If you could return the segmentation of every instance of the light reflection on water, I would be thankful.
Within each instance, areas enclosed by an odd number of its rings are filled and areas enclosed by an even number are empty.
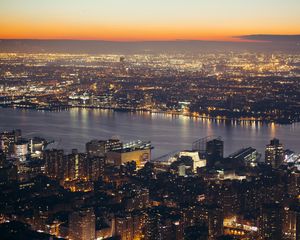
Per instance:
[[[0,109],[0,130],[8,130],[16,128],[21,128],[26,136],[41,136],[49,139],[53,139],[60,143],[59,147],[69,150],[73,148],[77,148],[83,151],[86,142],[94,138],[103,139],[114,137],[118,137],[122,140],[126,141],[138,139],[145,140],[151,140],[155,148],[153,152],[154,158],[176,150],[190,149],[192,142],[200,138],[211,135],[222,136],[225,141],[225,156],[243,147],[253,146],[263,153],[265,146],[271,138],[275,137],[279,138],[286,147],[295,151],[300,152],[300,124],[287,125],[265,124],[254,122],[239,122],[235,121],[230,124],[221,120],[199,119],[193,117],[179,116],[174,116],[166,114],[135,113],[115,112],[107,110],[73,109],[69,111],[53,112],[44,112],[29,110]]]

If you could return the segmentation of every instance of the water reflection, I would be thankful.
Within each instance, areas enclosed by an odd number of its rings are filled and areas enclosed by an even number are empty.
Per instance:
[[[156,157],[175,150],[186,149],[191,148],[192,141],[211,135],[222,136],[225,141],[225,156],[231,153],[242,147],[251,146],[257,148],[260,152],[264,152],[264,148],[271,138],[276,137],[288,148],[300,152],[299,135],[300,137],[300,124],[289,125],[263,124],[259,122],[254,122],[237,121],[202,119],[192,117],[164,114],[141,112],[136,113],[114,112],[109,110],[73,109],[69,111],[53,112],[42,112],[27,110],[5,109],[0,109],[0,130],[17,128],[21,128],[25,134],[32,135],[38,135],[59,141],[61,139],[59,147],[69,149],[76,148],[83,150],[86,142],[94,138],[102,139],[109,138],[118,136],[125,141],[133,140],[137,138],[144,140],[151,140],[155,148],[152,156]]]

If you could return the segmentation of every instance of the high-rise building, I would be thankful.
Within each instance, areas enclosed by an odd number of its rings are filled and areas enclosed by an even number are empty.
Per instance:
[[[145,219],[146,215],[144,211],[136,211],[134,212],[124,212],[119,214],[115,216],[115,226],[114,233],[113,235],[118,237],[123,240],[127,240],[142,239],[143,235],[143,231],[145,224]]]
[[[220,189],[218,191],[220,198],[217,198],[217,202],[218,202],[220,207],[223,211],[224,218],[225,217],[227,217],[232,216],[237,214],[237,209],[239,209],[240,205],[239,197],[238,192],[236,187],[233,183],[232,181],[225,181],[222,185]]]
[[[121,240],[133,240],[134,238],[134,237],[133,219],[130,213],[129,213],[121,215],[115,217],[115,236],[119,236]]]
[[[180,240],[184,239],[184,235],[183,222],[180,218],[179,215],[177,215],[171,212],[168,208],[162,207],[156,207],[158,208],[153,208],[148,212],[145,224],[145,238],[143,239],[150,240],[162,239],[171,240]]]
[[[10,154],[14,153],[14,144],[20,140],[21,140],[21,130],[14,130],[11,132],[2,132],[0,135],[1,147],[2,151],[6,154]]]
[[[93,181],[96,181],[103,175],[105,162],[105,157],[93,156],[95,157],[88,157],[86,161],[87,161],[88,174],[87,174],[89,179]]]
[[[261,208],[260,219],[260,235],[261,239],[266,240],[281,240],[283,236],[283,210],[281,205],[277,204],[273,203],[275,204],[263,204]]]
[[[48,177],[59,180],[63,179],[64,175],[64,166],[65,168],[64,161],[64,151],[62,150],[52,149],[50,150],[45,150],[43,153],[43,158],[45,162],[45,172]]]
[[[43,158],[45,161],[45,172],[48,177],[59,180],[63,179],[67,181],[80,180],[89,180],[96,181],[100,178],[104,171],[105,159],[104,157],[87,157],[87,155],[83,153],[79,153],[74,148],[71,154],[65,155],[63,150],[52,149],[50,150],[45,150],[43,153]]]
[[[207,207],[208,219],[208,230],[209,240],[216,240],[218,237],[223,235],[223,214],[222,209],[215,205],[211,205]]]
[[[297,171],[293,171],[289,173],[288,178],[288,192],[291,196],[298,197],[296,196],[300,195],[300,172],[298,169]]]
[[[18,141],[14,143],[14,155],[19,159],[22,161],[26,160],[26,156],[29,152],[28,150],[29,148],[28,141],[23,139],[22,139],[18,140]]]
[[[296,240],[300,239],[300,209],[298,208],[295,212],[296,218],[296,222],[295,226],[296,230],[296,238],[295,238]]]
[[[2,167],[0,167],[0,186],[9,183],[9,182],[19,180],[18,177],[18,171],[17,166],[16,166],[12,164],[7,164],[6,166]]]
[[[221,139],[215,138],[217,139],[213,139],[207,142],[206,143],[206,152],[207,166],[209,167],[213,167],[217,161],[219,161],[223,159],[224,147],[224,143]]]
[[[141,239],[143,238],[143,234],[145,225],[146,215],[144,211],[136,211],[132,213],[133,222],[134,238],[135,239]]]
[[[73,149],[71,154],[65,156],[65,168],[64,170],[65,180],[70,181],[83,179],[87,179],[88,177],[88,163],[86,154],[82,153],[78,153],[77,149]]]
[[[5,153],[1,150],[0,151],[0,168],[4,167],[6,163],[6,157]]]
[[[269,142],[271,143],[266,146],[265,155],[265,161],[266,163],[271,165],[273,168],[277,168],[283,163],[284,159],[284,151],[283,146],[279,141],[279,140],[274,138]]]
[[[69,239],[72,240],[94,240],[95,238],[95,227],[96,229],[95,222],[95,217],[94,210],[91,208],[88,208],[84,209],[79,209],[72,212],[69,216]]]
[[[300,238],[300,207],[296,205],[291,205],[290,207],[286,207],[285,206],[284,211],[283,232],[285,237],[285,239],[294,240],[299,240]]]

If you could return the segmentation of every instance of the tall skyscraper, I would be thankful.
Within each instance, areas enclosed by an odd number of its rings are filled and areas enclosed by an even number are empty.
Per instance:
[[[209,206],[208,207],[208,226],[209,240],[215,240],[220,236],[222,236],[223,232],[223,214],[222,209],[215,205],[211,205]]]
[[[216,138],[211,140],[206,143],[206,152],[207,166],[209,167],[213,167],[217,161],[219,161],[223,159],[224,147],[224,142],[220,139]]]
[[[94,240],[95,238],[95,217],[94,210],[91,208],[87,208],[85,209],[79,209],[72,212],[69,216],[69,239],[72,240]]]
[[[133,240],[134,238],[134,237],[133,219],[130,213],[129,213],[121,215],[115,217],[115,235],[120,237],[121,240]]]
[[[88,165],[87,158],[86,154],[82,153],[77,153],[79,152],[75,149],[73,149],[71,154],[70,154],[64,157],[66,162],[64,173],[65,177],[65,180],[72,181],[74,180],[85,179],[88,177]]]
[[[266,240],[282,240],[283,234],[282,235],[283,225],[283,210],[281,205],[277,204],[273,203],[275,204],[263,204],[261,208],[260,221],[260,235],[261,239]]]
[[[266,146],[265,155],[265,161],[268,165],[269,163],[273,168],[277,168],[283,163],[284,159],[284,151],[283,146],[279,141],[279,140],[275,138],[270,141],[270,142],[271,143]]]
[[[59,180],[64,178],[64,152],[63,150],[52,149],[50,150],[45,150],[43,153],[43,158],[45,162],[45,172],[48,177]]]
[[[293,171],[289,173],[288,178],[288,193],[292,196],[298,197],[296,196],[300,195],[300,171]]]
[[[87,167],[88,172],[87,174],[89,179],[93,181],[96,181],[103,175],[105,162],[105,159],[106,158],[97,156],[99,157],[94,156],[96,157],[88,157],[86,161],[88,166]]]
[[[300,238],[300,206],[296,204],[284,208],[284,215],[283,232],[286,239],[293,240],[299,240]]]

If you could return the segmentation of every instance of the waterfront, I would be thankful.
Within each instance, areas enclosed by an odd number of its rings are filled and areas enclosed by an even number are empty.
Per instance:
[[[25,137],[40,136],[50,140],[54,140],[57,142],[52,147],[62,148],[68,150],[76,148],[83,151],[85,147],[85,143],[92,139],[105,139],[113,137],[117,137],[124,141],[128,141],[137,139],[146,140],[150,140],[155,148],[152,157],[156,158],[167,153],[178,150],[190,149],[193,141],[211,135],[221,136],[225,142],[225,156],[226,156],[242,147],[246,147],[251,146],[263,153],[265,145],[274,137],[279,138],[285,147],[300,153],[300,145],[299,141],[300,131],[300,124],[283,125],[242,122],[229,124],[222,121],[216,121],[164,114],[117,112],[107,110],[91,109],[72,109],[68,111],[53,112],[15,109],[0,109],[0,131],[18,128],[22,129]]]

